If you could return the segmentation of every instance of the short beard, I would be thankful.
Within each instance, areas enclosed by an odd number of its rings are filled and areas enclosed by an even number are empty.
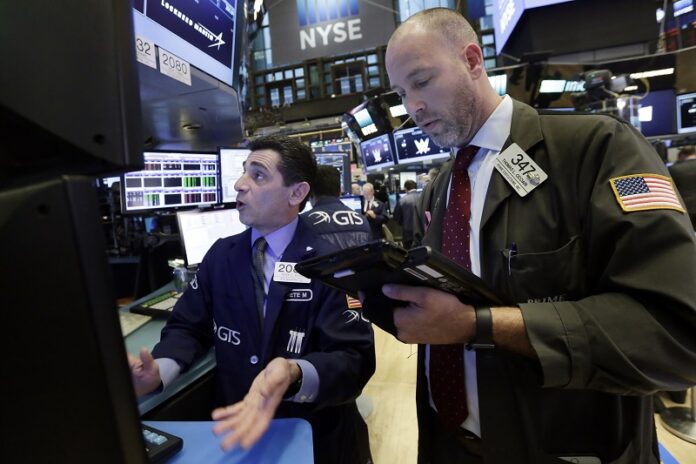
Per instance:
[[[443,130],[439,134],[431,136],[432,140],[439,146],[445,148],[457,147],[461,146],[460,141],[462,137],[461,131],[461,127],[455,124],[450,123],[446,123],[442,120]]]
[[[439,146],[444,148],[461,147],[465,146],[470,142],[474,135],[471,128],[476,127],[477,116],[475,111],[478,106],[479,99],[477,95],[471,93],[464,84],[459,89],[461,89],[453,99],[453,105],[447,113],[445,117],[441,119],[443,130],[439,134],[431,136],[432,140]]]

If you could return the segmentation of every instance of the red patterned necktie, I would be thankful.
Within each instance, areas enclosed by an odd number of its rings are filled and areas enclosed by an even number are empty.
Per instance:
[[[466,269],[471,270],[470,249],[470,229],[469,225],[471,197],[471,189],[468,168],[479,147],[467,146],[458,152],[453,168],[448,205],[444,216],[442,238],[442,253]],[[468,416],[467,400],[464,379],[464,357],[462,344],[453,344],[449,345],[430,345],[430,384],[432,398],[444,425],[450,428],[458,428]]]

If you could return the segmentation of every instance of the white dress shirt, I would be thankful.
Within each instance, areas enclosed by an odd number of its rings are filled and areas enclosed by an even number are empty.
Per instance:
[[[496,158],[501,151],[510,133],[513,106],[511,98],[507,94],[469,143],[480,148],[468,168],[471,190],[470,243],[471,272],[480,277],[481,272],[480,253],[480,225],[487,191]],[[468,416],[461,426],[479,436],[481,435],[476,368],[476,352],[464,349],[464,361],[465,383],[467,396]],[[429,364],[430,350],[429,344],[426,348],[426,374],[429,378]],[[451,188],[451,175],[448,189],[447,200],[449,203],[449,192]],[[430,406],[437,410],[430,395]]]

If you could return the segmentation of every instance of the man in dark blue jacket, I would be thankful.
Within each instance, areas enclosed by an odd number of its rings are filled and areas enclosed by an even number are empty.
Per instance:
[[[348,308],[346,295],[294,272],[294,264],[310,256],[331,252],[336,250],[297,217],[308,196],[316,171],[316,164],[308,147],[289,138],[265,137],[252,142],[243,175],[236,183],[238,209],[241,221],[250,227],[245,232],[216,242],[205,257],[196,276],[177,304],[152,354],[142,349],[139,359],[132,357],[130,361],[136,392],[142,394],[164,387],[181,371],[188,369],[195,360],[214,346],[217,360],[219,402],[228,406],[214,410],[215,433],[224,435],[221,445],[227,450],[238,443],[247,449],[263,435],[273,417],[299,417],[307,419],[313,427],[315,463],[371,463],[367,430],[354,401],[376,368],[371,325],[356,311]]]
[[[345,205],[339,200],[340,190],[340,172],[335,167],[323,165],[318,167],[316,179],[312,187],[312,210],[302,213],[301,218],[311,225],[322,238],[342,249],[362,244],[372,240],[372,233],[367,220],[364,216]]]

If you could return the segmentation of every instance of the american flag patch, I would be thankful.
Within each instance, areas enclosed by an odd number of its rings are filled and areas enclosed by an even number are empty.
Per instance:
[[[610,179],[610,183],[617,200],[623,211],[628,212],[661,209],[672,209],[684,213],[685,211],[674,189],[672,181],[669,177],[662,176],[655,174],[635,174],[633,175],[623,176]]]
[[[362,307],[361,302],[357,299],[354,298],[347,295],[346,294],[348,308],[351,309],[361,309]]]

